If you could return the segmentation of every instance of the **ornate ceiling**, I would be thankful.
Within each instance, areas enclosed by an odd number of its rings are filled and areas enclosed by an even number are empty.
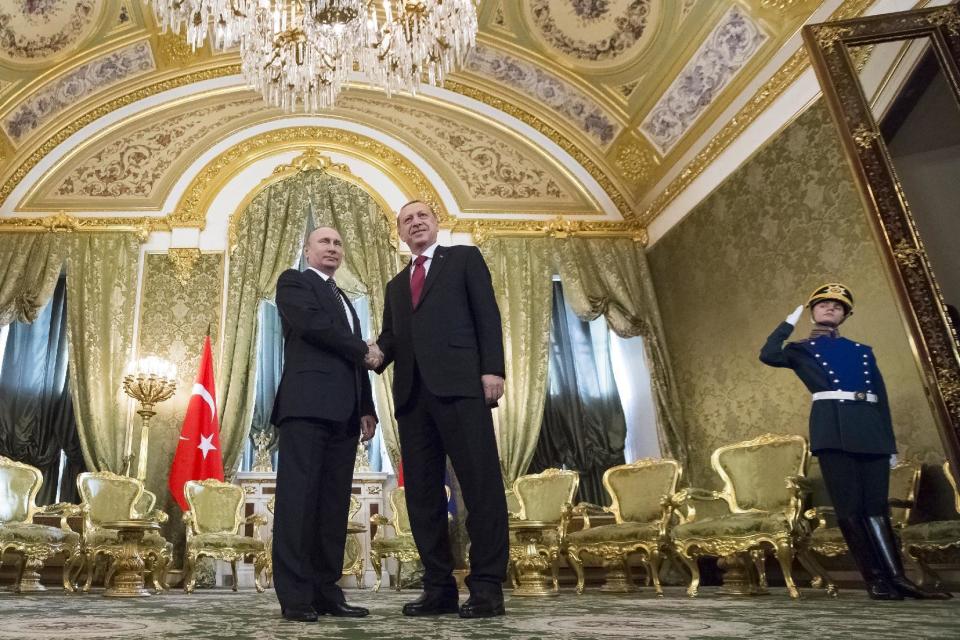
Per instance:
[[[320,127],[362,127],[423,160],[450,191],[460,213],[486,219],[565,218],[642,230],[691,178],[706,167],[807,65],[801,50],[795,32],[824,3],[826,18],[859,16],[872,2],[866,0],[527,0],[481,0],[479,45],[464,68],[441,89],[429,89],[417,97],[388,98],[357,85],[344,93],[336,109],[313,118]],[[209,149],[247,131],[251,137],[272,124],[309,125],[312,118],[271,110],[241,84],[237,55],[193,52],[176,36],[159,33],[142,0],[4,0],[0,12],[0,216],[49,214],[62,210],[80,212],[160,212],[175,186]]]

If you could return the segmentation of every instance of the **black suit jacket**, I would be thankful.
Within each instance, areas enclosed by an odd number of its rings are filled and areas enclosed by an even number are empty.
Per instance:
[[[284,366],[270,421],[278,427],[285,418],[318,419],[342,422],[353,416],[375,415],[369,377],[363,361],[369,346],[361,339],[359,319],[351,304],[347,301],[356,330],[351,331],[342,304],[333,290],[318,274],[310,270],[300,271],[292,269],[282,273],[278,280],[276,298],[284,336]]]
[[[494,294],[490,273],[478,248],[470,246],[437,247],[431,261],[418,307],[413,310],[410,287],[411,270],[408,265],[386,287],[382,332],[377,341],[385,356],[381,371],[392,362],[395,366],[393,388],[395,405],[400,411],[410,398],[416,370],[429,391],[439,397],[483,397],[481,374],[505,375],[501,318]]]
[[[833,449],[855,453],[878,454],[896,454],[896,448],[886,389],[878,368],[874,364],[871,376],[878,398],[877,404],[860,401],[819,400],[813,401],[809,421],[810,442],[811,450],[815,452],[825,449]],[[783,343],[795,329],[790,323],[782,322],[768,338],[760,353],[760,360],[766,365],[792,369],[811,393],[833,390],[828,377],[812,355],[797,343]]]

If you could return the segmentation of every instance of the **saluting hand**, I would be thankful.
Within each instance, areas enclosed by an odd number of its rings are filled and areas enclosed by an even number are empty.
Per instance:
[[[804,305],[800,305],[790,314],[786,317],[785,321],[795,327],[799,319],[802,314],[804,309]]]
[[[481,378],[484,394],[485,401],[488,406],[496,406],[498,400],[502,397],[504,390],[504,378],[500,376],[492,374],[483,374]]]

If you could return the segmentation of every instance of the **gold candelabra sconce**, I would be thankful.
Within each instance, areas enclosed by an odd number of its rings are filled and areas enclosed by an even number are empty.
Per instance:
[[[156,413],[154,405],[170,398],[176,390],[176,369],[174,365],[158,357],[150,356],[133,363],[123,381],[123,389],[126,394],[141,404],[137,412],[142,420],[139,454],[137,458],[137,469],[136,478],[142,481],[146,480],[149,439],[149,421]],[[128,425],[126,436],[123,474],[128,476],[132,475],[132,462],[133,422]]]

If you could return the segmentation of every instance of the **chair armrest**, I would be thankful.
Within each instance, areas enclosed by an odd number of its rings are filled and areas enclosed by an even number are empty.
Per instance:
[[[259,527],[267,524],[267,519],[263,516],[259,514],[253,514],[248,516],[241,521],[241,528],[246,525],[251,524],[255,525],[253,537],[258,540],[262,540]]]
[[[169,519],[168,514],[163,511],[159,509],[154,509],[148,514],[147,514],[145,519],[153,521],[161,524],[166,523]]]
[[[813,484],[807,477],[799,475],[786,476],[786,486],[790,489],[798,490],[804,493],[811,493],[813,490]]]
[[[83,514],[83,510],[80,505],[64,502],[44,506],[39,508],[37,513],[43,515],[60,515],[60,526],[63,531],[72,531],[69,526],[67,521],[69,517]]]
[[[373,540],[377,540],[385,538],[385,527],[389,526],[393,526],[392,522],[386,517],[381,514],[376,514],[371,516],[370,521],[371,525],[376,525],[378,528],[376,533],[373,538]]]
[[[583,530],[591,528],[590,515],[601,515],[610,511],[601,505],[585,502],[581,502],[574,506],[571,505],[570,517],[581,517],[584,521]]]
[[[194,534],[195,524],[195,519],[192,511],[187,511],[182,513],[182,520],[185,526],[187,542],[191,539]]]
[[[798,475],[785,476],[785,485],[790,494],[790,504],[787,515],[794,527],[799,526],[799,520],[801,516],[804,502],[804,496],[812,493],[812,487],[810,483],[804,476]]]
[[[816,521],[817,525],[813,528],[824,528],[828,527],[827,516],[835,517],[835,511],[833,507],[827,506],[818,506],[806,510],[803,515],[807,520]]]
[[[688,487],[678,492],[662,498],[681,518],[683,522],[693,522],[696,518],[696,508],[693,502],[712,502],[721,501],[730,508],[725,496],[722,492],[693,487]]]

